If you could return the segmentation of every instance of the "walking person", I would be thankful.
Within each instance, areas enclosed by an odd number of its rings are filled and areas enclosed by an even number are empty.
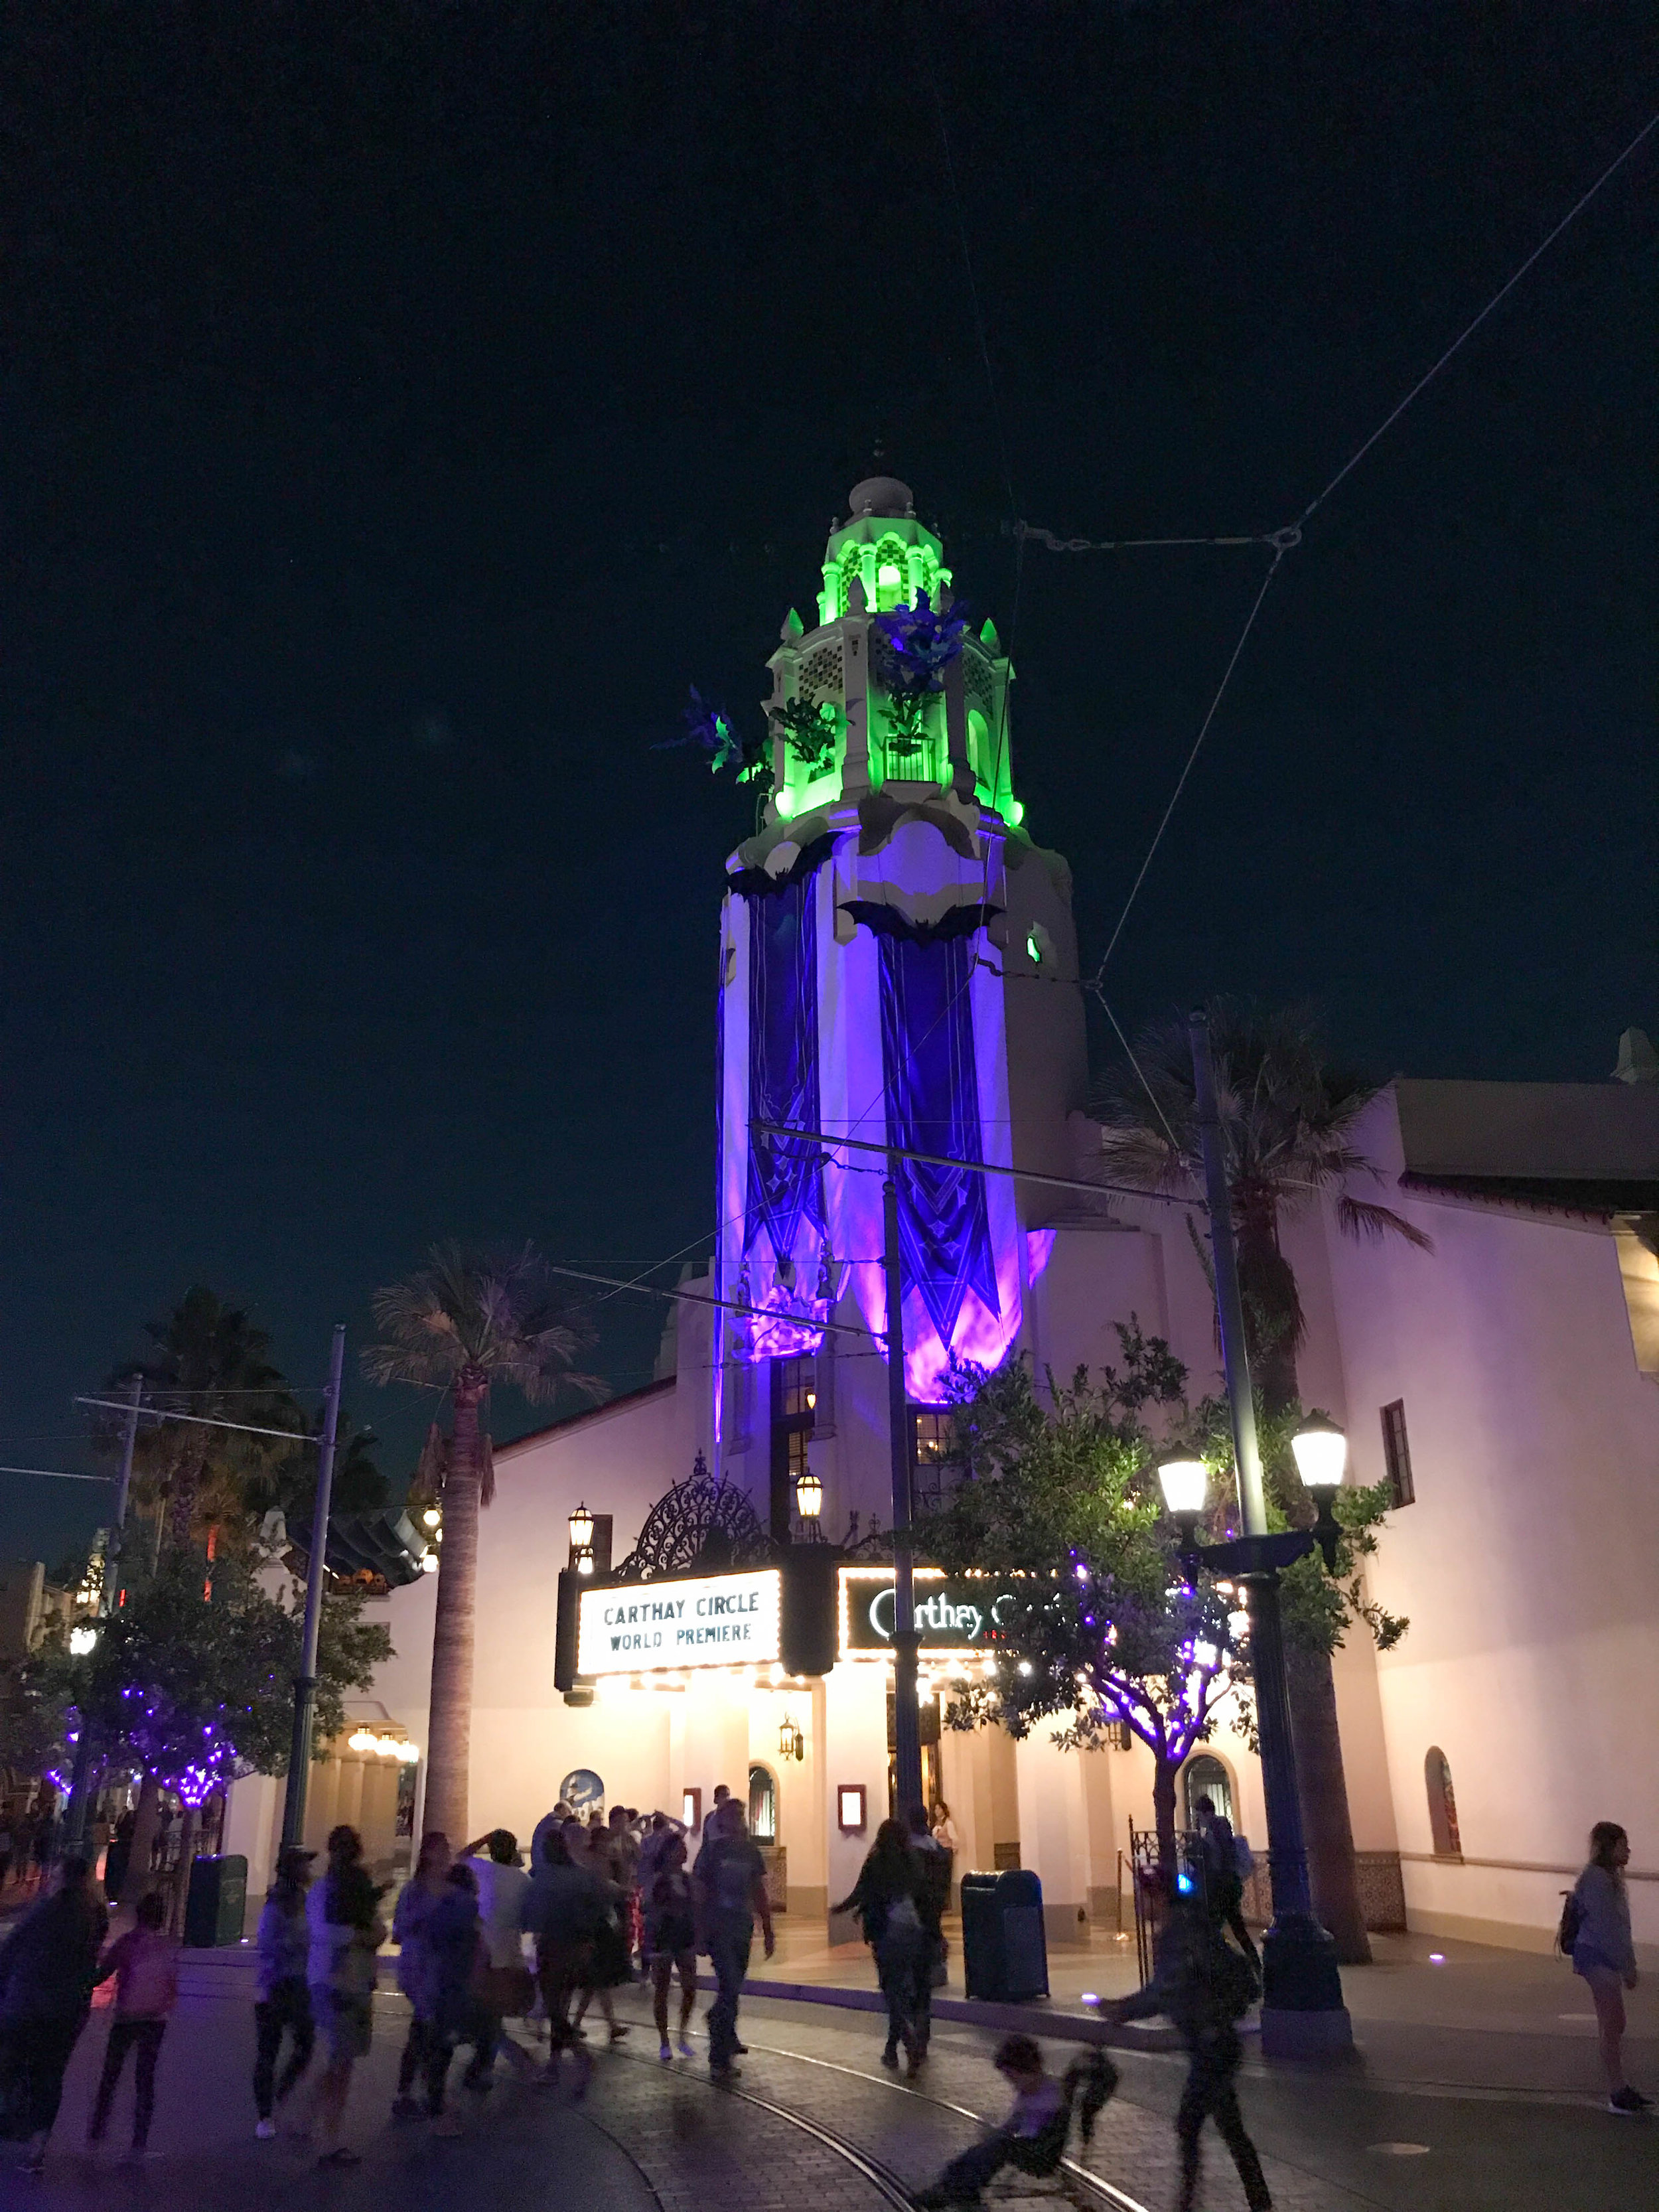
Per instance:
[[[58,1889],[30,1909],[0,1948],[0,2106],[9,2138],[27,2142],[22,2170],[35,2175],[43,2171],[50,2136],[59,2110],[66,2065],[88,2017],[100,1953],[108,1929],[108,1915],[84,1858],[71,1854],[62,1861]]]
[[[445,2085],[455,2047],[471,2026],[473,1987],[482,1946],[476,1883],[470,1867],[463,1859],[448,1867],[439,1897],[422,1922],[417,1957],[420,2011],[427,2024],[423,2066],[426,2114],[436,2136],[454,2136],[463,2133],[460,2119],[444,2110]]]
[[[1572,1892],[1564,1918],[1564,1934],[1570,1917],[1573,1924],[1569,1944],[1574,1970],[1589,1985],[1595,2011],[1601,2055],[1607,2084],[1609,2111],[1622,2116],[1639,2116],[1650,2109],[1652,2100],[1628,2084],[1624,2070],[1622,2045],[1626,2027],[1625,1991],[1637,1988],[1638,1979],[1624,1871],[1631,1856],[1626,1830],[1614,1822],[1600,1821],[1589,1832],[1590,1856]]]
[[[659,2060],[670,2063],[674,2054],[669,2040],[668,1996],[671,1981],[678,1973],[681,1990],[677,2045],[683,2057],[694,2056],[689,2032],[696,1997],[696,1925],[684,1836],[675,1835],[653,1856],[648,1888],[643,1901],[643,1948],[653,1990],[653,2014],[659,2035]]]
[[[1160,1868],[1147,1877],[1147,1888],[1157,1893],[1167,1908],[1152,1981],[1129,1997],[1098,2006],[1103,2017],[1120,2022],[1163,2014],[1176,2027],[1188,2050],[1190,2064],[1176,2122],[1182,2165],[1180,2212],[1193,2212],[1200,2166],[1200,2141],[1206,2117],[1213,2118],[1237,2169],[1250,2212],[1271,2212],[1272,2201],[1256,2151],[1243,2125],[1235,2081],[1243,2053],[1236,2023],[1259,1993],[1259,1978],[1249,1961],[1227,1944],[1206,1910],[1176,1892]]]
[[[1241,1866],[1239,1844],[1230,1820],[1218,1811],[1211,1796],[1200,1795],[1194,1806],[1205,1863],[1206,1893],[1209,1909],[1218,1925],[1225,1924],[1231,1931],[1247,1958],[1259,1967],[1259,1955],[1243,1915],[1242,1904],[1244,1867]]]
[[[613,1832],[595,1818],[586,1831],[587,1861],[599,1882],[606,1909],[588,1951],[580,1995],[572,2027],[577,2037],[582,2036],[582,2022],[589,2005],[596,1997],[613,2044],[627,2037],[630,2028],[617,2019],[612,1991],[632,1980],[632,1969],[626,1925],[627,1900],[624,1883],[632,1859],[620,1846]]]
[[[411,2005],[411,2018],[399,2064],[397,2089],[392,2108],[394,2118],[418,2118],[422,2107],[413,2093],[418,2078],[425,2076],[434,2028],[423,1999],[428,1985],[423,1972],[422,1947],[425,1925],[442,1898],[453,1856],[446,1836],[433,1830],[422,1837],[413,1874],[398,1895],[393,1914],[392,1937],[398,1948],[398,1986]]]
[[[881,1823],[850,1895],[834,1911],[857,1914],[874,1957],[879,1985],[887,2005],[888,2033],[880,2063],[896,2069],[902,2043],[912,2073],[926,2056],[926,2035],[918,2016],[931,2012],[929,1983],[933,1949],[922,1905],[926,1877],[904,1822],[892,1818]]]
[[[115,1976],[118,1992],[88,2135],[88,2146],[102,2142],[128,2051],[135,2051],[135,2104],[131,2152],[136,2159],[145,2155],[154,2112],[156,2069],[166,2027],[178,1996],[178,1946],[165,1931],[168,1905],[161,1893],[149,1893],[137,1902],[135,1926],[108,1948],[97,1969],[96,1982]]]
[[[730,2078],[736,2070],[732,2062],[745,2051],[736,2033],[740,1993],[748,1970],[756,1917],[761,1920],[765,1956],[773,1956],[775,1939],[763,1860],[749,1834],[743,1808],[728,1795],[726,1802],[705,1826],[705,1838],[693,1871],[693,1892],[699,1924],[700,1945],[709,1955],[718,1991],[708,2014],[709,2068],[714,2078]]]
[[[362,1841],[355,1829],[341,1824],[327,1837],[327,1872],[312,1888],[306,1905],[309,1936],[307,1975],[313,2012],[324,2038],[327,2062],[313,2095],[321,2166],[355,2166],[361,2155],[338,2141],[356,2061],[368,2053],[372,2038],[372,2000],[377,1974],[376,1954],[387,1933],[379,1913],[380,1894],[362,1867]]]
[[[0,1813],[0,1893],[3,1890],[12,1861],[14,1844],[14,1838],[9,1822],[3,1814]]]
[[[474,1991],[474,2057],[463,2078],[462,2087],[479,2094],[489,2090],[496,2051],[502,2049],[520,2071],[530,2069],[530,2055],[503,2031],[505,2018],[527,2015],[535,1998],[535,1983],[523,1960],[522,1934],[531,1878],[520,1864],[517,1841],[513,1832],[499,1827],[468,1848],[462,1858],[472,1873],[477,1893],[479,1918],[487,1954]]]
[[[550,2031],[550,2054],[544,2081],[556,2081],[560,2057],[566,2050],[573,2051],[578,2063],[577,2096],[584,2094],[592,2064],[569,2021],[570,2005],[606,1906],[603,1889],[591,1866],[574,1860],[564,1828],[549,1832],[525,1903],[525,1924],[536,1941],[538,1980]]]
[[[287,1845],[279,1853],[276,1879],[267,1893],[257,1929],[256,2056],[253,2076],[257,2139],[270,2140],[276,2136],[275,2108],[290,2094],[312,2060],[315,2035],[307,1973],[309,1944],[306,1905],[314,1852]],[[276,2068],[285,2035],[292,2042],[289,2057],[278,2078]]]

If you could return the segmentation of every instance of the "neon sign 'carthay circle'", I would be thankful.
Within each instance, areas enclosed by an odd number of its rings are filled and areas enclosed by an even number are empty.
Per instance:
[[[578,1673],[586,1676],[770,1662],[781,1657],[781,1577],[775,1569],[703,1577],[612,1586],[582,1592],[580,1599]]]
[[[933,1654],[981,1652],[993,1644],[1009,1595],[988,1577],[945,1576],[940,1570],[921,1568],[915,1572],[915,1620],[921,1633],[923,1651]],[[841,1650],[842,1656],[880,1653],[890,1650],[894,1623],[894,1587],[890,1568],[852,1568],[842,1570]]]

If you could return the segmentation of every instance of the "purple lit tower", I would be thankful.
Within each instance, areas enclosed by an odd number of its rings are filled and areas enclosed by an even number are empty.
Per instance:
[[[1026,837],[1012,781],[1008,705],[1012,672],[991,623],[963,631],[950,619],[951,573],[902,483],[878,477],[858,484],[826,548],[815,629],[791,611],[770,664],[775,791],[762,830],[730,855],[720,946],[718,1294],[762,1311],[723,1316],[712,1369],[717,1463],[769,1509],[775,1534],[787,1529],[795,1478],[809,1466],[823,1485],[825,1528],[838,1536],[850,1511],[882,1512],[889,1497],[880,1158],[750,1133],[756,1120],[1064,1174],[1072,1171],[1066,1116],[1081,1105],[1085,1061],[1067,866]],[[1029,1285],[1045,1258],[1054,1193],[1001,1177],[905,1162],[899,1175],[908,1379],[925,1490],[941,1380],[951,1352],[992,1365],[1020,1340]],[[859,1336],[826,1332],[830,1319],[859,1327]]]

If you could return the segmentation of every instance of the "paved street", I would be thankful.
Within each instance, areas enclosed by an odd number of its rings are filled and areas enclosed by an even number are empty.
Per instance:
[[[758,2000],[744,2007],[749,2056],[735,2094],[710,2086],[701,2062],[659,2066],[641,1991],[621,1992],[623,2012],[640,2023],[621,2052],[596,2048],[594,2082],[586,2103],[504,2080],[486,2102],[461,2100],[468,2133],[457,2142],[432,2141],[423,2123],[394,2125],[386,2117],[407,2009],[393,1994],[378,1998],[374,2051],[359,2071],[347,2132],[365,2154],[356,2172],[319,2175],[298,2145],[255,2142],[247,2080],[252,2058],[251,1978],[246,1954],[188,1957],[185,1993],[163,2056],[154,2164],[135,2171],[79,2148],[108,2015],[97,2014],[76,2054],[51,2168],[44,2183],[0,2176],[0,2203],[65,2212],[131,2200],[194,2212],[283,2212],[287,2207],[397,2205],[423,2212],[484,2202],[516,2212],[603,2204],[608,2212],[706,2212],[712,2204],[772,2212],[893,2212],[893,2184],[914,2188],[975,2136],[979,2116],[1000,2117],[1004,2096],[987,2060],[995,2036],[981,2028],[942,2025],[923,2084],[895,2083],[877,2064],[883,2027],[874,2014]],[[1652,2203],[1659,2188],[1659,2127],[1613,2119],[1583,2096],[1430,2083],[1419,2089],[1367,2076],[1264,2069],[1255,2063],[1245,2085],[1245,2104],[1279,2203],[1294,2212],[1344,2212],[1365,2204],[1414,2212],[1602,2212]],[[1161,2212],[1174,2197],[1172,2115],[1182,2069],[1172,2055],[1124,2053],[1123,2087],[1103,2117],[1089,2165],[1116,2193],[1117,2212]],[[1224,2154],[1212,2143],[1206,2155],[1205,2204],[1231,2212],[1243,2201]],[[1073,2185],[1073,2200],[1103,2212],[1111,2197]]]

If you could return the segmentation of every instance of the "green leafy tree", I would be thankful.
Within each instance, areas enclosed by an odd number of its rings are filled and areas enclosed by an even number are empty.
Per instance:
[[[125,1604],[101,1621],[92,1653],[76,1657],[60,1643],[43,1650],[29,1668],[31,1690],[46,1704],[73,1708],[78,1724],[91,1729],[96,1755],[106,1765],[129,1764],[142,1778],[141,1808],[163,1786],[178,1791],[187,1810],[179,1880],[186,1882],[201,1806],[212,1791],[243,1774],[284,1772],[290,1748],[294,1685],[301,1654],[302,1595],[295,1584],[275,1595],[246,1562],[234,1555],[216,1564],[209,1595],[198,1562],[184,1553],[169,1553],[155,1573],[128,1583]],[[362,1620],[360,1595],[349,1594],[325,1600],[319,1634],[315,1723],[319,1741],[343,1729],[346,1694],[371,1686],[375,1668],[392,1653],[387,1629]],[[139,1887],[149,1862],[147,1834],[142,1857],[136,1836],[131,1871]]]
[[[1279,1242],[1281,1221],[1332,1194],[1340,1229],[1362,1242],[1396,1237],[1427,1251],[1431,1241],[1397,1212],[1353,1188],[1381,1179],[1379,1169],[1355,1140],[1356,1123],[1381,1087],[1328,1061],[1310,1014],[1218,998],[1209,1008],[1219,1118],[1224,1139],[1252,1376],[1268,1424],[1300,1408],[1297,1361],[1307,1329],[1298,1285]],[[1286,1644],[1292,1721],[1314,1903],[1346,1961],[1370,1957],[1359,1898],[1331,1657],[1356,1620],[1378,1630],[1358,1593],[1358,1564],[1332,1593],[1308,1562],[1286,1579]],[[1102,1125],[1101,1164],[1111,1178],[1177,1194],[1202,1190],[1202,1162],[1188,1024],[1178,1017],[1153,1024],[1134,1042],[1133,1061],[1111,1078],[1093,1104]],[[1277,1504],[1289,1522],[1309,1515],[1282,1449],[1273,1462]]]
[[[991,1673],[958,1693],[946,1710],[949,1725],[963,1728],[998,1720],[1018,1738],[1039,1720],[1057,1719],[1056,1741],[1082,1749],[1101,1741],[1107,1727],[1123,1723],[1152,1754],[1154,1814],[1162,1856],[1172,1867],[1176,1852],[1176,1776],[1196,1744],[1210,1737],[1218,1708],[1249,1680],[1233,1601],[1206,1574],[1192,1575],[1177,1559],[1156,1474],[1145,1411],[1155,1405],[1176,1433],[1191,1425],[1182,1364],[1134,1322],[1119,1328],[1124,1364],[1105,1367],[1095,1386],[1081,1368],[1066,1388],[1048,1378],[1048,1405],[1039,1401],[1028,1365],[1012,1359],[991,1374],[967,1366],[957,1371],[953,1449],[965,1479],[916,1530],[917,1547],[950,1571],[981,1571],[1007,1579],[1012,1595],[1000,1608]]]
[[[457,1838],[468,1833],[470,1737],[477,1598],[478,1513],[494,1495],[493,1455],[484,1409],[494,1385],[513,1386],[532,1404],[547,1405],[566,1394],[593,1400],[604,1395],[599,1381],[574,1367],[592,1338],[585,1313],[532,1246],[494,1253],[451,1243],[434,1247],[425,1267],[406,1281],[376,1292],[373,1310],[383,1339],[363,1353],[364,1371],[375,1382],[414,1384],[442,1389],[449,1399],[453,1426],[446,1448],[434,1426],[416,1479],[416,1494],[441,1496],[442,1531],[434,1623],[425,1811],[426,1825]]]

